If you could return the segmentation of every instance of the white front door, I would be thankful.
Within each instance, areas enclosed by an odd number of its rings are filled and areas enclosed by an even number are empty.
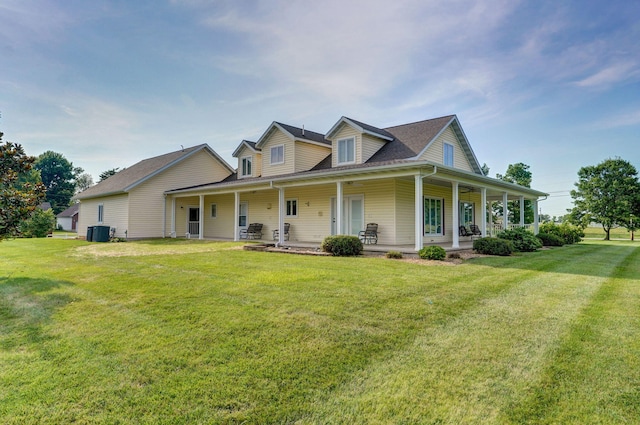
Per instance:
[[[339,234],[352,235],[358,235],[359,231],[364,230],[364,195],[351,195],[343,197],[342,218],[342,228]],[[331,198],[331,231],[332,235],[337,234],[336,223],[336,198]]]

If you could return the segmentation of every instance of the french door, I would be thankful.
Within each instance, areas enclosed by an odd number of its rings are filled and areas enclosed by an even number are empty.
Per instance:
[[[351,195],[349,196],[344,196],[342,202],[342,227],[338,233],[336,226],[336,198],[331,198],[331,235],[339,234],[352,235],[358,235],[359,231],[364,230],[364,195]]]

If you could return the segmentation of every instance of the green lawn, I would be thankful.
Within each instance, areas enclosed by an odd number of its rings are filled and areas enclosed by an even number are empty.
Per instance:
[[[585,234],[585,238],[590,239],[598,239],[603,240],[606,234],[601,226],[595,226],[591,227],[588,227],[584,230]],[[610,229],[610,239],[617,239],[630,240],[632,234],[624,228],[618,227]],[[635,232],[636,237],[640,238],[640,232]]]
[[[378,258],[313,257],[242,251],[239,244],[176,240],[103,244],[49,238],[34,240],[15,240],[0,242],[0,424],[84,423],[413,424],[559,424],[637,424],[640,417],[640,244],[627,242],[590,242],[518,256],[472,259],[461,265],[431,265]]]

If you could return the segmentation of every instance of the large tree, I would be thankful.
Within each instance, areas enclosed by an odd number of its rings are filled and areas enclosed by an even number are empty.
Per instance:
[[[28,219],[45,197],[45,187],[40,183],[33,183],[29,181],[32,177],[31,171],[36,158],[26,155],[21,145],[9,142],[2,143],[3,132],[0,132],[0,240],[17,235],[19,227],[24,220]]]
[[[88,173],[80,173],[76,178],[76,193],[77,193],[81,192],[94,185],[94,182],[92,176]]]
[[[578,173],[578,181],[575,185],[576,189],[571,191],[571,195],[574,201],[574,207],[571,212],[571,220],[584,226],[592,221],[601,224],[605,232],[605,240],[610,240],[610,229],[617,226],[627,227],[637,208],[638,196],[640,192],[640,184],[636,168],[628,162],[620,158],[606,160],[595,166],[587,166],[580,169]]]
[[[118,167],[116,168],[110,169],[103,172],[99,175],[99,182],[101,182],[114,175],[119,171],[120,171],[120,168]]]
[[[530,166],[523,163],[517,163],[515,164],[509,164],[507,169],[504,175],[500,174],[496,174],[496,178],[508,182],[517,184],[529,188],[532,181],[532,174],[529,170]],[[520,221],[520,201],[511,201],[508,203],[509,221],[512,223],[516,223]],[[531,202],[530,200],[524,200],[524,215],[525,223],[533,223],[534,219],[534,213]],[[502,215],[502,205],[497,204],[495,213]]]
[[[74,168],[72,163],[67,160],[62,154],[51,151],[47,151],[39,156],[36,161],[35,166],[40,172],[42,181],[46,188],[46,199],[51,205],[53,210],[56,215],[66,209],[70,204],[71,198],[75,193],[77,176],[84,171],[80,168]]]

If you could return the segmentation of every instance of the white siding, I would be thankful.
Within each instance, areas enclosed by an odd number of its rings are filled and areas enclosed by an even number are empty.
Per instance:
[[[262,161],[261,154],[253,151],[245,146],[243,146],[239,153],[237,157],[238,161],[237,168],[238,173],[238,177],[241,178],[242,164],[241,162],[243,157],[250,156],[252,159],[252,177],[261,177],[262,167]]]
[[[129,195],[129,237],[136,238],[163,237],[163,210],[165,206],[164,191],[172,189],[219,181],[230,175],[228,169],[224,168],[219,162],[206,152],[201,151],[157,175],[133,189]],[[166,206],[167,210],[164,234],[168,236],[170,232],[171,202],[167,197]]]
[[[453,146],[454,150],[454,167],[463,170],[472,172],[473,170],[463,150],[457,137],[451,127],[449,127],[434,141],[433,141],[426,151],[420,158],[422,160],[426,160],[441,164],[443,164],[444,154],[444,143],[447,143]]]
[[[262,176],[265,177],[293,173],[295,170],[294,164],[295,150],[295,145],[294,141],[277,128],[269,136],[263,145],[261,145],[262,157]],[[282,164],[271,165],[271,148],[279,145],[284,145],[284,163]]]
[[[298,172],[310,170],[332,152],[329,146],[325,147],[298,141],[295,144],[295,171]]]
[[[81,237],[86,237],[87,227],[90,226],[100,225],[116,227],[116,237],[125,237],[125,231],[128,230],[128,196],[124,194],[114,196],[84,200],[80,203],[79,220],[77,225],[78,235]],[[98,224],[98,205],[103,204],[103,222]]]
[[[362,149],[361,160],[363,164],[369,159],[380,149],[385,145],[386,141],[364,134],[362,136]]]

